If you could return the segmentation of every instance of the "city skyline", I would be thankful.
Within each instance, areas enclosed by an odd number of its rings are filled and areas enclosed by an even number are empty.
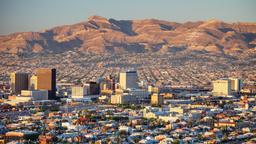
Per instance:
[[[28,0],[24,1],[12,0],[1,0],[0,5],[0,137],[0,143],[33,143],[46,144],[50,143],[117,144],[152,144],[205,143],[209,144],[230,143],[240,143],[247,144],[256,143],[256,14],[256,1],[250,0],[189,0],[134,0],[126,1],[110,0],[104,1],[96,0],[92,1],[86,0]]]
[[[179,22],[195,21],[216,19],[228,22],[256,22],[256,16],[254,15],[256,2],[252,0],[240,1],[242,0],[214,1],[206,1],[202,0],[196,1],[168,1],[164,0],[160,2],[148,1],[143,0],[139,1],[120,2],[112,0],[106,2],[98,1],[63,1],[62,0],[61,5],[59,1],[33,1],[29,0],[25,2],[23,1],[9,0],[11,1],[0,1],[0,17],[1,21],[0,26],[0,35],[4,35],[16,32],[31,31],[39,31],[61,25],[72,24],[79,22],[84,21],[89,17],[93,15],[99,15],[108,18],[113,18],[122,20],[141,19],[152,19],[150,18]]]
[[[9,142],[62,143],[137,143],[151,142],[156,144],[171,143],[243,143],[254,143],[256,134],[255,115],[256,108],[255,103],[255,88],[251,89],[242,86],[242,80],[237,78],[219,79],[216,81],[212,81],[213,87],[212,91],[207,89],[174,87],[161,87],[150,85],[146,85],[135,88],[122,88],[122,83],[128,83],[132,86],[137,84],[137,71],[126,71],[126,73],[119,71],[119,78],[110,76],[101,77],[99,82],[91,82],[78,86],[75,84],[71,85],[67,83],[59,84],[56,93],[60,99],[50,99],[49,94],[46,90],[21,90],[21,95],[9,95],[8,99],[0,98],[0,125],[1,131],[0,138],[0,142],[4,143]],[[53,69],[43,69],[39,68],[35,70],[40,72],[46,78],[49,76],[48,71]],[[113,84],[110,77],[117,81],[119,79],[120,83],[115,83],[114,89],[106,86]],[[6,94],[14,88],[8,89],[5,88],[1,90]],[[15,78],[15,82],[21,83],[22,79]],[[52,85],[45,81],[40,81],[48,86]],[[11,80],[14,76],[10,75]],[[121,79],[126,79],[125,82]]]

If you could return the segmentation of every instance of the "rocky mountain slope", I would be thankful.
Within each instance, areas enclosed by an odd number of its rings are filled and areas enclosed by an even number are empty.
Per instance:
[[[246,53],[256,53],[255,49],[256,45],[256,23],[227,23],[216,20],[192,22],[181,23],[171,22],[153,19],[139,20],[122,20],[108,19],[98,16],[91,16],[87,21],[71,25],[65,25],[39,32],[28,32],[16,33],[4,36],[0,36],[0,52],[13,53],[15,54],[20,53],[58,53],[70,50],[96,53],[100,54],[105,53],[130,53],[153,52],[165,53],[169,52],[192,51],[209,53],[230,55]]]

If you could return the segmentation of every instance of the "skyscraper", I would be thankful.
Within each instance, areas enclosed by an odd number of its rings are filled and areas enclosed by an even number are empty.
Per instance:
[[[134,88],[138,88],[138,82],[137,84],[138,79],[137,72],[135,71],[130,71],[126,72],[121,72],[120,75],[119,82],[122,89]]]
[[[28,74],[26,73],[11,73],[10,76],[11,89],[14,94],[21,94],[21,90],[28,90]]]
[[[49,99],[53,100],[56,99],[56,69],[42,68],[40,68],[36,70],[37,82],[36,84],[37,88],[36,90],[48,90]]]
[[[89,90],[89,94],[92,95],[98,95],[100,92],[100,85],[98,83],[94,82],[87,82],[85,85],[87,86]]]

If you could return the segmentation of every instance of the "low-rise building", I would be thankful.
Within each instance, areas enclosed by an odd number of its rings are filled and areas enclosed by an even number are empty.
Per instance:
[[[161,105],[164,103],[164,99],[163,96],[156,93],[152,95],[151,98],[151,105]]]
[[[21,96],[19,97],[27,97],[31,98],[32,101],[39,100],[48,100],[48,91],[46,90],[22,90],[21,92]]]
[[[124,94],[120,94],[112,95],[111,98],[111,104],[133,104],[137,103],[137,101],[136,96],[128,94],[129,93],[122,93]]]
[[[180,107],[169,107],[169,112],[172,112],[182,114],[184,113],[184,108]]]
[[[220,121],[213,124],[215,125],[213,126],[218,127],[236,127],[236,122],[232,121]]]

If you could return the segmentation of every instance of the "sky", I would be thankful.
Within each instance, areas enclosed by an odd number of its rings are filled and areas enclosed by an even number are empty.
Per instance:
[[[38,31],[51,28],[58,25],[72,24],[87,20],[87,18],[93,15],[97,15],[109,18],[114,18],[119,20],[142,19],[152,18],[171,21],[181,22],[216,19],[222,20],[228,22],[256,22],[256,0],[0,0],[0,35],[4,35],[16,32],[33,31]]]

